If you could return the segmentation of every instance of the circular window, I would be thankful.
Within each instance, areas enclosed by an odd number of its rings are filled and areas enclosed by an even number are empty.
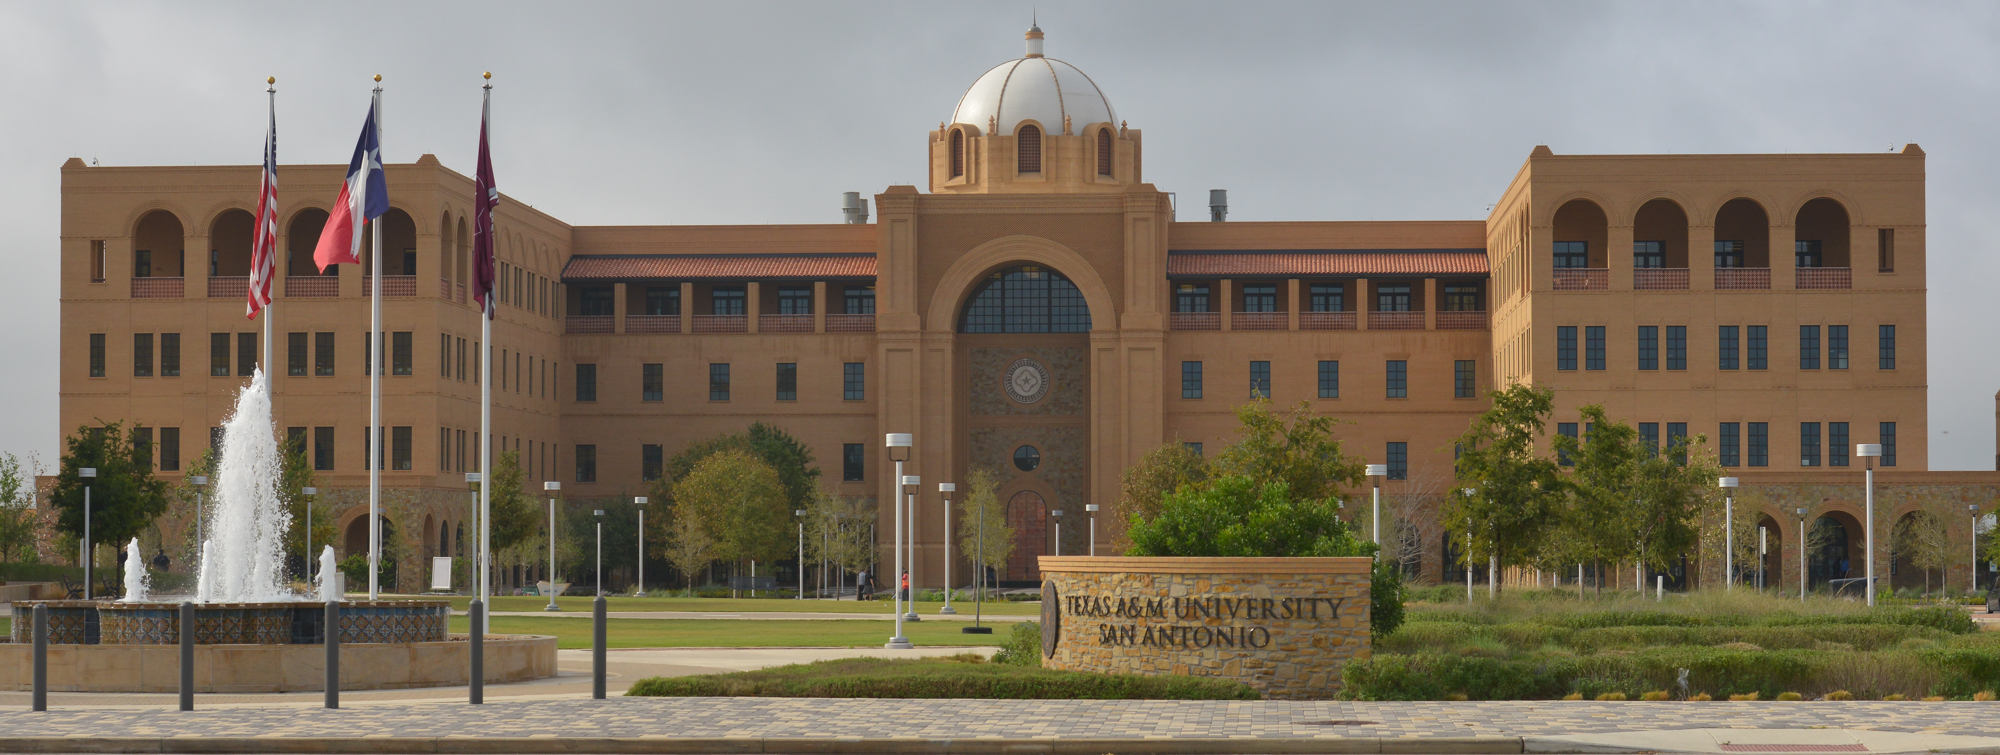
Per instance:
[[[1024,445],[1017,448],[1014,454],[1014,465],[1023,472],[1033,472],[1039,465],[1040,457],[1038,450],[1032,446]]]

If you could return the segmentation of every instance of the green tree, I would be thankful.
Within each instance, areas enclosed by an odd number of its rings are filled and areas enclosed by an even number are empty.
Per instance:
[[[496,553],[523,545],[540,533],[544,526],[537,501],[530,497],[525,488],[524,476],[518,452],[509,450],[499,454],[492,470],[491,481],[493,488],[488,497],[492,519],[489,535],[492,549]]]
[[[574,581],[580,584],[595,583],[599,560],[598,525],[602,524],[602,554],[603,586],[609,596],[615,586],[623,585],[626,580],[620,576],[627,573],[627,568],[635,564],[638,532],[637,527],[637,505],[628,497],[620,496],[596,499],[590,505],[565,509],[565,547],[564,570],[574,576]],[[600,518],[596,511],[604,511]]]
[[[1448,495],[1444,524],[1458,542],[1461,552],[1496,555],[1502,567],[1534,564],[1561,511],[1566,492],[1555,461],[1538,451],[1537,445],[1553,406],[1552,390],[1517,384],[1489,394],[1491,407],[1477,417],[1457,442],[1459,456],[1454,470],[1461,487],[1474,490],[1472,495]]]
[[[1292,496],[1306,501],[1335,497],[1340,491],[1361,486],[1365,481],[1363,461],[1344,454],[1342,443],[1331,436],[1337,420],[1314,413],[1309,402],[1302,402],[1283,418],[1273,412],[1270,401],[1260,400],[1236,407],[1240,439],[1223,450],[1214,462],[1212,475],[1229,474],[1245,477],[1260,485],[1276,482],[1284,483]]]
[[[977,567],[1002,569],[1012,553],[1017,535],[1008,522],[1005,509],[997,499],[998,480],[992,470],[976,466],[967,474],[966,496],[958,502],[957,523],[960,534],[959,550],[967,558],[975,561]],[[985,568],[976,568],[975,581],[983,589],[989,586],[984,578]]]
[[[96,478],[89,480],[92,542],[100,546],[118,546],[138,535],[158,516],[167,510],[169,502],[168,485],[153,476],[149,462],[153,449],[137,447],[120,422],[101,427],[83,426],[66,439],[67,452],[62,456],[50,504],[58,510],[57,531],[79,538],[84,534],[85,479],[78,474],[82,468],[96,468]]]
[[[692,597],[697,575],[707,570],[715,559],[715,544],[702,521],[684,511],[675,510],[663,534],[665,541],[662,551],[665,557],[685,578],[688,596]]]
[[[808,505],[806,540],[807,552],[810,559],[831,564],[837,572],[835,584],[845,586],[845,573],[857,572],[870,563],[874,555],[871,525],[877,520],[876,507],[872,499],[856,496],[841,496],[821,490]]]
[[[1157,515],[1164,499],[1184,485],[1205,483],[1210,475],[1208,462],[1185,443],[1177,441],[1165,444],[1146,453],[1137,464],[1127,468],[1121,475],[1121,493],[1111,517],[1123,522],[1132,518],[1151,519]]]
[[[675,483],[690,473],[700,461],[714,454],[730,450],[744,451],[758,458],[777,474],[790,509],[804,509],[815,493],[821,471],[813,465],[814,458],[810,449],[781,428],[757,421],[744,432],[724,435],[693,443],[667,461],[665,472],[653,487],[652,494],[664,501],[670,500]]]
[[[36,556],[34,549],[39,528],[39,520],[31,508],[32,496],[28,486],[32,484],[24,473],[19,459],[10,453],[0,454],[0,564],[26,561]]]
[[[730,449],[711,454],[700,461],[672,487],[676,516],[687,516],[700,523],[715,546],[715,557],[736,566],[751,560],[774,560],[785,555],[791,542],[789,527],[791,516],[788,495],[776,470],[746,450]]]

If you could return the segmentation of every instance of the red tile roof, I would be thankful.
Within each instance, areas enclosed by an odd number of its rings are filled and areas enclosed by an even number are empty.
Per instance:
[[[1168,277],[1280,276],[1475,275],[1485,276],[1489,271],[1486,253],[1484,249],[1373,249],[1301,250],[1170,251],[1168,262]]]
[[[876,276],[876,260],[873,254],[691,254],[687,255],[581,255],[571,257],[561,276],[565,282],[647,279],[674,279],[871,278]]]

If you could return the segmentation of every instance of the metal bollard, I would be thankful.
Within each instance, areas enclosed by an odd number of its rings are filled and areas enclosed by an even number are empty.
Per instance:
[[[476,598],[471,601],[468,613],[469,621],[470,672],[469,677],[469,704],[483,704],[484,633],[482,629],[485,609],[484,603]]]
[[[195,675],[194,670],[196,619],[195,605],[191,602],[182,602],[179,608],[179,627],[178,631],[179,651],[179,710],[190,711],[194,710]]]
[[[340,622],[339,601],[327,601],[324,624],[325,652],[325,707],[331,709],[339,708],[340,673],[339,668]]]
[[[48,609],[46,604],[35,604],[32,611],[32,641],[33,645],[32,676],[32,710],[40,712],[47,711],[48,671],[47,666],[48,644]]]
[[[601,594],[595,600],[593,606],[593,699],[606,699],[606,689],[607,601]]]

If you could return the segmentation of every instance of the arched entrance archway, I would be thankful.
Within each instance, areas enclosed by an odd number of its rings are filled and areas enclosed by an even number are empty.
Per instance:
[[[1038,581],[1041,577],[1038,565],[1038,557],[1046,552],[1048,507],[1040,494],[1031,490],[1022,490],[1010,497],[1007,506],[1008,524],[1015,534],[1014,549],[1008,560],[1005,579],[1010,582],[1025,581]]]
[[[1859,574],[1861,570],[1850,558],[1850,531],[1842,517],[1823,515],[1816,520],[1808,530],[1808,580],[1810,589],[1817,589],[1828,584],[1831,580],[1846,579]]]

